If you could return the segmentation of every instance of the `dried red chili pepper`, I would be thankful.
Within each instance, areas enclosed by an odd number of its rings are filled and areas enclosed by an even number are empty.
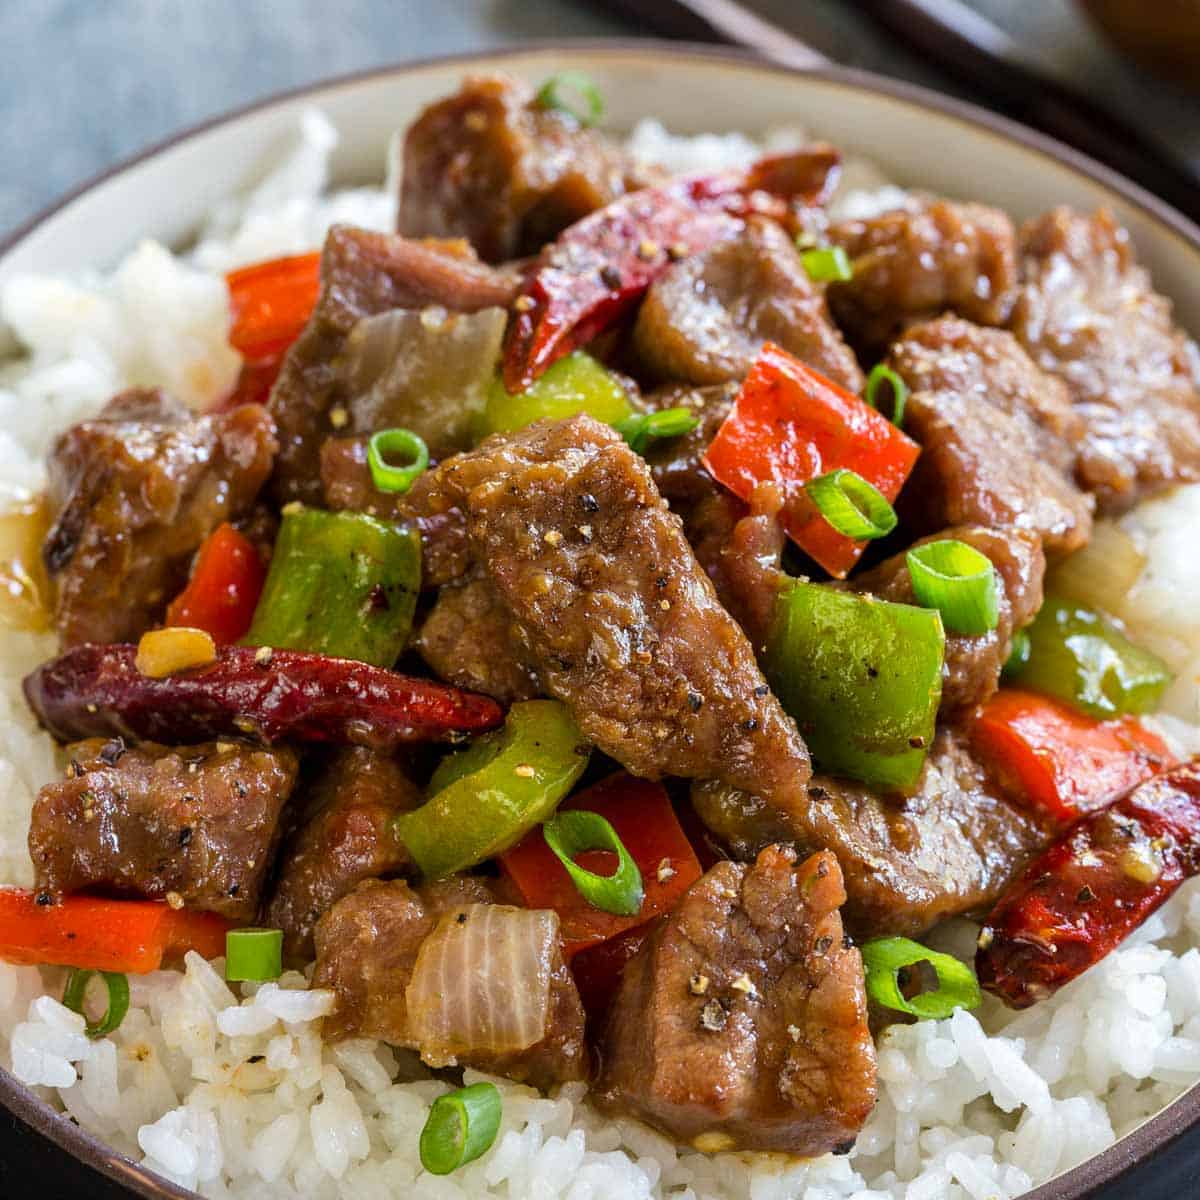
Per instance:
[[[838,154],[827,146],[816,146],[792,154],[771,156],[742,171],[678,179],[666,185],[629,193],[572,225],[541,253],[516,301],[505,354],[504,381],[509,393],[523,391],[555,361],[615,323],[674,260],[736,236],[743,226],[740,218],[758,212],[786,221],[792,200],[811,205],[823,201],[837,175]]]
[[[79,645],[36,669],[23,682],[28,704],[44,725],[60,739],[124,735],[173,743],[227,736],[253,736],[269,743],[285,738],[314,742],[350,743],[388,750],[407,742],[450,740],[497,726],[504,715],[499,705],[487,697],[363,663],[302,652],[222,646],[213,665],[156,679],[140,674],[135,665],[136,646]]]
[[[1001,898],[989,916],[980,937],[975,965],[981,985],[1013,1007],[1022,1008],[1048,997],[1105,956],[1173,894],[1182,882],[1200,871],[1200,757],[1168,769],[1142,783],[1108,808],[1089,814],[1033,862]]]

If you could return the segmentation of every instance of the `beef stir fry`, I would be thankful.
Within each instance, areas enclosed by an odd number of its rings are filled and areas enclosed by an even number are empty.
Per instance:
[[[865,220],[829,221],[839,154],[818,144],[719,175],[676,177],[640,166],[581,113],[563,105],[561,87],[474,77],[407,130],[396,233],[333,227],[320,256],[261,265],[235,278],[235,345],[256,348],[235,394],[215,412],[193,413],[160,392],[123,393],[51,448],[45,558],[62,652],[26,678],[28,704],[65,747],[65,778],[42,789],[32,817],[30,913],[68,913],[80,933],[70,951],[8,950],[85,970],[137,971],[224,932],[228,978],[259,981],[308,963],[335,999],[325,1038],[379,1037],[446,1074],[471,1066],[544,1088],[585,1079],[605,1111],[638,1118],[697,1150],[846,1151],[876,1102],[873,1028],[979,1003],[981,985],[1015,1007],[1036,1003],[1098,960],[1200,866],[1200,766],[1178,762],[1140,721],[1170,682],[1165,667],[1103,614],[1050,590],[1047,573],[1090,542],[1094,518],[1200,476],[1200,360],[1111,214],[1055,210],[1018,228],[995,208],[927,195]],[[110,906],[148,901],[197,918],[194,935],[121,956],[87,934]],[[913,941],[956,915],[982,922],[976,969]]]

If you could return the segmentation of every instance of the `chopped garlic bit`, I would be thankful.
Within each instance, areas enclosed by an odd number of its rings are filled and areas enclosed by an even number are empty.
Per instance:
[[[730,985],[732,989],[743,993],[751,997],[757,996],[757,989],[747,973],[744,972],[733,980]]]
[[[216,645],[210,634],[203,630],[187,627],[170,627],[147,632],[140,639],[135,661],[136,668],[142,675],[152,678],[162,678],[187,669],[212,663],[216,658]]]
[[[664,857],[658,864],[656,875],[658,882],[663,883],[676,875],[676,872],[672,866],[669,858]]]
[[[789,1024],[787,1027],[787,1033],[793,1042],[799,1042],[801,1035],[801,1031],[799,1027],[793,1024]]]
[[[692,975],[689,981],[689,990],[696,995],[702,995],[706,993],[709,985],[709,978],[700,972]]]
[[[531,778],[535,776],[536,772],[534,767],[530,764],[526,763],[518,764],[514,769],[514,774],[521,778]]]
[[[173,910],[178,910],[184,908],[184,898],[177,892],[173,891],[169,891],[165,898],[168,906]]]

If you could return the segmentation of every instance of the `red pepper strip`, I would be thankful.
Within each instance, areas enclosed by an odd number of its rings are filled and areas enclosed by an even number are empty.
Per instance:
[[[570,966],[588,1021],[590,1034],[597,1038],[602,1034],[604,1022],[620,984],[623,970],[658,926],[660,919],[646,923],[615,937],[582,950],[571,959]]]
[[[210,960],[225,953],[225,937],[232,923],[214,913],[172,909],[166,902],[109,899],[80,895],[70,896],[53,905],[39,905],[31,891],[0,888],[0,960],[27,965],[53,964],[105,971],[140,974],[158,969],[166,956],[179,957],[191,948]]]
[[[783,497],[781,517],[786,532],[803,550],[833,576],[843,579],[860,557],[867,543],[853,540],[832,528],[806,493],[804,483],[838,468],[850,468],[876,487],[890,503],[896,499],[920,452],[920,447],[874,409],[772,343],[766,343],[742,386],[731,411],[704,455],[704,464],[711,474],[733,493],[747,502],[758,485],[769,481],[781,486]]]
[[[525,390],[553,363],[616,322],[677,257],[694,253],[737,235],[743,226],[738,218],[757,211],[782,219],[787,215],[787,201],[762,189],[772,187],[794,196],[792,189],[805,188],[797,197],[809,203],[823,196],[838,159],[825,147],[764,160],[744,171],[680,179],[661,187],[643,189],[626,195],[573,224],[542,252],[516,302],[504,360],[504,383],[510,394]]]
[[[167,626],[186,626],[207,631],[219,645],[231,643],[242,637],[249,628],[265,580],[265,570],[252,543],[228,523],[223,523],[209,536],[201,547],[188,585],[168,607],[166,617]]]
[[[249,734],[269,743],[282,739],[360,745],[388,751],[408,742],[452,740],[497,726],[504,715],[499,705],[487,697],[359,662],[303,652],[223,646],[214,664],[162,678],[150,678],[137,671],[135,645],[79,645],[34,670],[23,682],[27,702],[46,728],[62,740],[121,735],[173,744]]]
[[[530,908],[555,910],[559,915],[564,954],[569,958],[576,952],[624,933],[671,909],[702,872],[694,852],[676,818],[664,786],[620,772],[565,802],[561,809],[586,809],[607,818],[641,871],[645,893],[641,911],[635,916],[617,916],[594,907],[579,893],[563,865],[546,844],[540,825],[499,859],[500,864]],[[597,874],[610,874],[616,867],[616,856],[606,850],[581,854],[576,862]]]
[[[1022,1008],[1047,997],[1104,957],[1166,900],[1184,880],[1200,871],[1200,758],[1173,767],[1144,782],[1109,807],[1087,815],[1038,858],[1002,896],[981,933],[975,964],[981,985],[1013,1007]]]
[[[1174,761],[1165,743],[1131,717],[1102,721],[1084,715],[1068,705],[1039,694],[1005,688],[980,709],[970,724],[971,741],[981,761],[1011,797],[1065,825],[1089,812],[1102,807]]]
[[[218,407],[225,409],[244,403],[265,403],[282,365],[283,358],[308,321],[318,297],[320,254],[314,253],[266,261],[229,273],[226,280],[230,293],[231,323],[229,341],[243,356],[245,360],[233,391]]]
[[[319,274],[320,253],[311,253],[266,261],[231,272],[226,278],[230,294],[231,322],[229,343],[251,362],[260,363],[265,359],[279,359],[304,328],[317,301],[320,284]]]

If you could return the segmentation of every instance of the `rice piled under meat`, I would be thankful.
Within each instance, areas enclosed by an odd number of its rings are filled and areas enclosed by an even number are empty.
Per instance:
[[[441,1200],[489,1195],[538,1200],[659,1197],[755,1200],[986,1200],[1013,1197],[1103,1149],[1200,1077],[1200,879],[1186,886],[1119,950],[1048,1002],[1017,1016],[990,999],[974,1014],[892,1028],[879,1041],[880,1102],[850,1155],[799,1164],[753,1156],[683,1153],[637,1122],[602,1119],[585,1103],[583,1085],[568,1085],[549,1099],[506,1081],[502,1131],[490,1153],[447,1179],[421,1173],[416,1144],[430,1101],[446,1088],[382,1044],[360,1041],[324,1047],[319,1024],[332,999],[293,972],[275,984],[227,986],[221,967],[191,954],[185,969],[131,979],[131,1010],[115,1036],[93,1043],[82,1035],[83,1020],[60,1005],[62,971],[0,965],[0,1062],[83,1125],[151,1169],[209,1196]],[[315,247],[333,219],[387,229],[394,219],[389,190],[323,194],[334,131],[312,113],[296,146],[257,190],[217,212],[190,257],[176,258],[149,242],[137,248],[110,278],[18,280],[0,296],[0,317],[29,349],[29,358],[0,374],[0,497],[40,485],[43,453],[53,432],[97,409],[116,389],[133,384],[160,384],[198,405],[221,394],[236,373],[237,359],[225,344],[226,296],[218,273],[241,263]],[[1200,486],[1139,508],[1125,522],[1147,560],[1122,613],[1144,639],[1171,645],[1184,690],[1161,726],[1183,750],[1200,748],[1194,699],[1200,660],[1200,619],[1186,600],[1200,587],[1196,557],[1178,542],[1200,523]],[[52,743],[33,724],[18,690],[22,675],[54,651],[54,639],[0,632],[0,882],[28,885],[32,876],[25,841],[33,795],[57,771]],[[743,161],[758,150],[745,136],[674,139],[656,122],[643,122],[632,138],[636,152],[683,170]],[[904,193],[857,164],[836,204],[857,215],[904,203]],[[970,956],[976,927],[962,920],[937,932],[939,946]],[[777,131],[771,145],[794,143],[797,132]]]

